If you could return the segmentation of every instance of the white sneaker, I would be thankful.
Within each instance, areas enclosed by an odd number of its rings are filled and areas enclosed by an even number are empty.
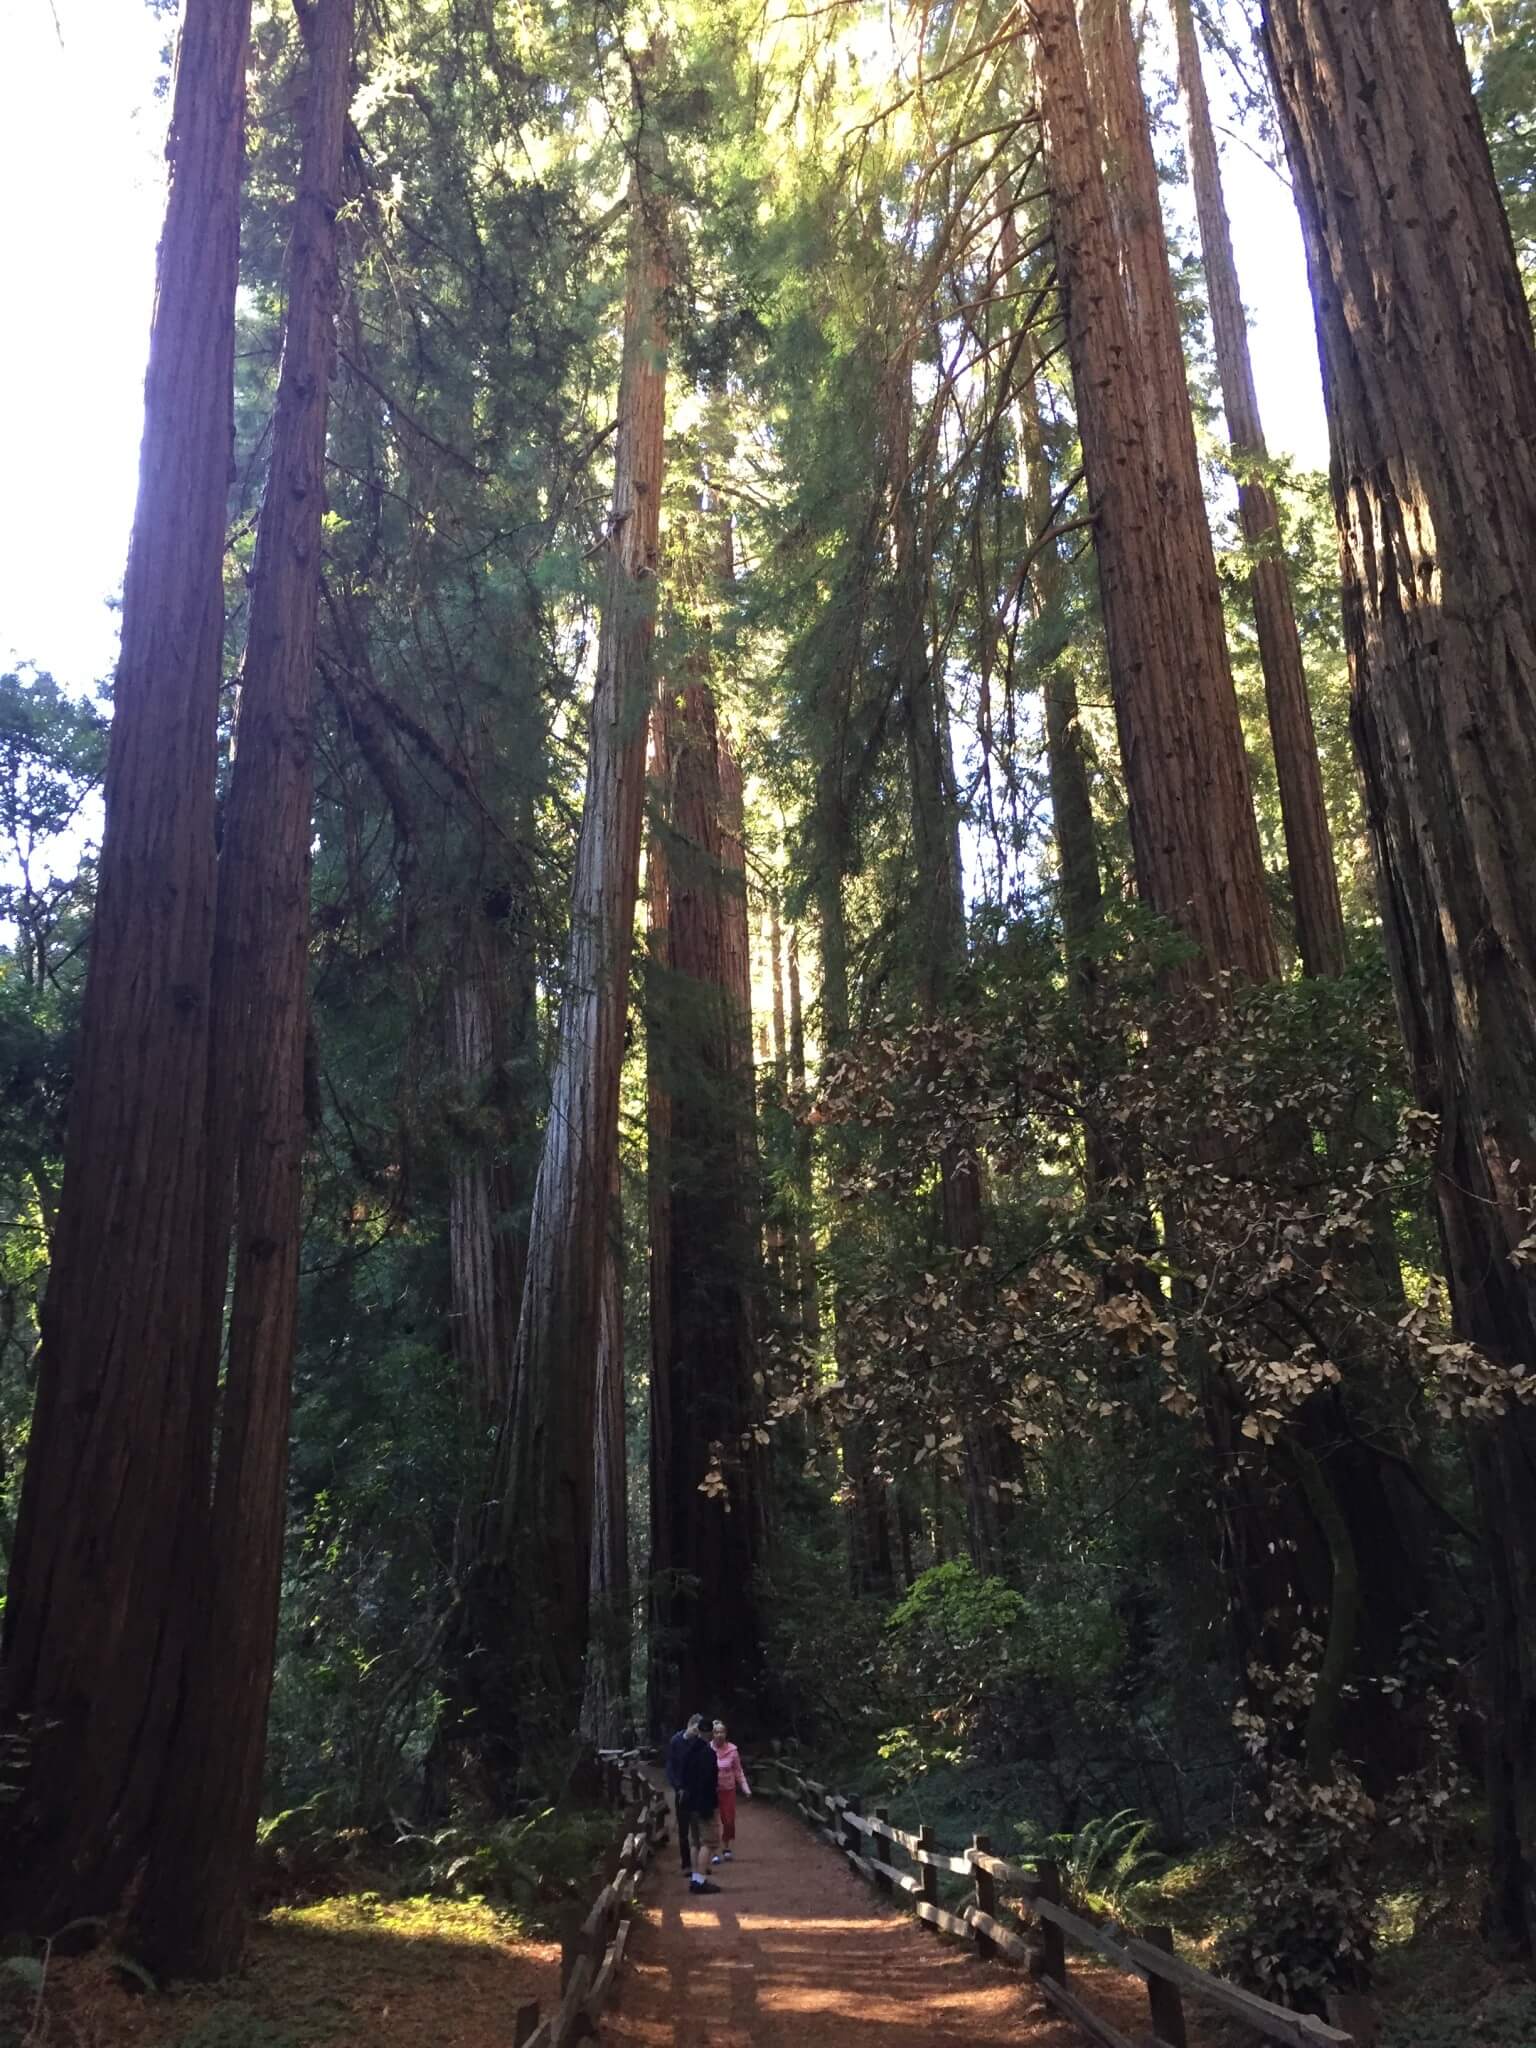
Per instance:
[[[718,1866],[722,1860],[722,1856],[718,1853],[711,1855],[711,1862],[712,1866]]]
[[[729,1849],[723,1850],[723,1861],[733,1861],[733,1852]]]

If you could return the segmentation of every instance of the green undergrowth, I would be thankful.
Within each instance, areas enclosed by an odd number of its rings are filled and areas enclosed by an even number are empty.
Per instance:
[[[385,1829],[366,1830],[332,1826],[320,1801],[278,1814],[262,1824],[258,1848],[258,1879],[265,1904],[278,1904],[334,1892],[367,1892],[382,1899],[430,1898],[479,1900],[515,1916],[531,1932],[548,1932],[571,1901],[585,1897],[593,1874],[621,1826],[620,1816],[612,1810],[572,1806],[538,1806],[517,1817],[493,1821],[463,1816],[432,1827],[397,1821]]]

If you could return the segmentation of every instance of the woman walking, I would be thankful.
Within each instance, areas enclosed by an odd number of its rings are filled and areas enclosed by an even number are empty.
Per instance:
[[[713,1722],[712,1741],[718,1772],[718,1806],[721,1846],[715,1861],[732,1860],[735,1834],[736,1804],[738,1789],[747,1799],[752,1796],[737,1746],[729,1738],[725,1722],[717,1719]]]

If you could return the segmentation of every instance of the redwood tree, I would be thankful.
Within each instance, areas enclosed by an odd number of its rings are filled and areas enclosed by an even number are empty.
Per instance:
[[[1304,227],[1321,347],[1353,688],[1352,722],[1380,875],[1387,943],[1420,1102],[1440,1118],[1438,1209],[1458,1330],[1498,1362],[1528,1371],[1536,1360],[1536,1272],[1528,1258],[1530,1168],[1536,1153],[1536,510],[1536,352],[1508,226],[1450,14],[1442,0],[1395,0],[1367,9],[1336,0],[1266,0],[1263,25]],[[1487,1667],[1494,1921],[1510,1942],[1530,1950],[1536,1919],[1536,1414],[1511,1398],[1480,1432],[1475,1463],[1491,1566]]]
[[[288,1427],[301,1239],[312,786],[311,709],[325,491],[325,449],[338,282],[336,219],[351,65],[353,0],[317,0],[303,19],[310,56],[303,154],[289,255],[286,323],[268,476],[257,533],[248,638],[240,674],[234,762],[223,819],[214,956],[209,1125],[207,1341],[217,1350],[228,1272],[230,1312],[207,1562],[185,1559],[199,1589],[172,1786],[163,1790],[135,1916],[140,1948],[156,1969],[215,1978],[237,1965],[243,1943],[246,1887],[259,1807],[287,1508]],[[195,1467],[188,1487],[202,1493]]]
[[[20,1800],[0,1810],[0,1923],[49,1929],[73,1916],[111,1910],[141,1856],[174,1739],[189,1621],[184,1575],[201,1554],[215,1378],[206,1338],[204,1278],[211,967],[215,905],[214,771],[223,625],[222,565],[233,434],[232,387],[249,0],[188,0],[178,45],[168,151],[172,174],[158,266],[137,509],[125,581],[96,912],[26,1471],[6,1606],[0,1728],[24,1735],[27,1770]]]
[[[754,1369],[753,1288],[756,1247],[751,1191],[755,1173],[744,851],[740,835],[740,783],[707,681],[695,674],[661,692],[667,786],[664,923],[653,937],[655,974],[650,1017],[653,1086],[663,1092],[665,1142],[652,1157],[652,1370],[668,1428],[652,1435],[654,1626],[659,1636],[654,1708],[711,1697],[748,1706],[761,1671],[755,1585],[761,1510],[758,1464],[751,1447]]]
[[[1198,214],[1211,327],[1238,492],[1240,525],[1252,555],[1250,584],[1294,905],[1297,945],[1308,975],[1337,976],[1346,964],[1343,918],[1301,646],[1275,499],[1267,479],[1268,455],[1253,374],[1246,321],[1221,181],[1220,165],[1191,0],[1173,0],[1180,73],[1188,115],[1191,170]]]
[[[1203,956],[1203,969],[1268,979],[1277,964],[1214,561],[1202,497],[1172,290],[1159,221],[1152,251],[1150,221],[1123,268],[1072,0],[1030,0],[1034,68],[1046,131],[1052,218],[1087,485],[1092,505],[1102,607],[1139,892],[1154,910],[1183,928]],[[1135,104],[1127,104],[1123,68],[1103,84],[1116,132],[1145,117],[1135,79]]]
[[[549,1718],[554,1725],[573,1726],[581,1694],[589,1596],[595,1372],[642,830],[662,478],[667,346],[663,300],[669,281],[666,169],[660,134],[643,105],[629,192],[631,233],[613,499],[585,800],[573,883],[570,945],[545,1140],[533,1202],[523,1300],[493,1487],[497,1503],[489,1545],[489,1629],[515,1646],[518,1667],[494,1719]]]

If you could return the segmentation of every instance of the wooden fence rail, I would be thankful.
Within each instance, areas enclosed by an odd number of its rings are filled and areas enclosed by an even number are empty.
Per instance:
[[[559,2048],[595,2035],[597,2017],[608,2000],[627,1945],[631,1915],[640,1882],[657,1845],[666,1838],[667,1802],[639,1769],[639,1752],[604,1753],[601,1759],[610,1800],[627,1814],[621,1836],[605,1860],[605,1883],[581,1921],[562,1941],[561,2000],[558,2009],[542,2021],[537,2000],[519,2008],[514,2021],[513,2048]]]
[[[927,1826],[914,1833],[894,1827],[882,1808],[866,1816],[861,1804],[771,1758],[758,1761],[754,1773],[776,1772],[782,1795],[818,1837],[843,1853],[851,1866],[886,1897],[912,1904],[918,1918],[939,1932],[972,1943],[981,1957],[1001,1959],[1027,1969],[1044,1998],[1102,2048],[1141,2048],[1085,2003],[1068,1982],[1067,1940],[1147,1984],[1151,2041],[1163,2048],[1188,2048],[1183,1999],[1187,1995],[1245,2023],[1259,2038],[1291,2048],[1370,2048],[1376,2037],[1374,2016],[1364,2000],[1342,1998],[1330,2005],[1331,2023],[1284,2008],[1175,1956],[1169,1929],[1148,1927],[1139,1938],[1100,1928],[1062,1904],[1059,1868],[1050,1859],[1018,1864],[994,1855],[984,1835],[958,1853],[941,1849]],[[973,1897],[958,1912],[939,1903],[939,1875],[970,1879]],[[1029,1922],[1027,1929],[1002,1917],[1000,1886],[1021,1900]],[[903,1869],[894,1858],[905,1855],[912,1868]]]

